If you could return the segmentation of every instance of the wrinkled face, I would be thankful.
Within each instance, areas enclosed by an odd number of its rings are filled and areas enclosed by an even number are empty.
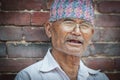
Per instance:
[[[70,55],[79,56],[83,55],[82,54],[85,50],[87,46],[88,45],[91,38],[93,34],[94,30],[92,24],[90,24],[90,23],[80,19],[73,19],[68,18],[64,19],[61,19],[57,21],[50,23],[48,23],[48,24],[45,29],[46,29],[46,34],[47,32],[48,37],[50,37],[52,42],[52,50],[54,50],[59,53],[64,53]]]

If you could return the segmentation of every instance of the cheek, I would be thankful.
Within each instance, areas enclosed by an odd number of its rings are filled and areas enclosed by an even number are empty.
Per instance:
[[[55,44],[56,42],[56,45],[60,45],[63,41],[64,39],[64,32],[58,25],[57,28],[53,28],[52,33],[52,40]]]
[[[87,32],[85,32],[83,33],[83,37],[85,41],[85,42],[89,42],[90,38],[91,40],[92,35],[92,31],[91,30]]]
[[[53,41],[57,44],[55,45],[59,45],[64,44],[66,36],[69,32],[69,30],[65,27],[62,25],[55,24],[52,29],[52,39],[55,39]]]

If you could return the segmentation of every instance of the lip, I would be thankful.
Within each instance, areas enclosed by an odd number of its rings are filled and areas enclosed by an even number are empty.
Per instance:
[[[70,39],[66,41],[68,42],[67,43],[74,46],[79,46],[83,45],[83,41],[78,40],[74,39]]]

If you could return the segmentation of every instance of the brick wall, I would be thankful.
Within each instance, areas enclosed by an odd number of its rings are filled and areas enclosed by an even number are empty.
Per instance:
[[[34,63],[43,58],[47,50],[50,46],[50,42],[45,33],[43,24],[48,20],[49,16],[49,7],[52,0],[0,0],[0,80],[13,80],[17,72],[26,67]],[[83,56],[83,59],[87,66],[92,67],[90,68],[98,69],[100,68],[103,72],[107,74],[110,79],[111,80],[120,80],[120,29],[120,1],[118,0],[94,0],[95,6],[95,20],[96,24],[95,33],[93,39],[92,38],[93,43],[88,48],[86,52]]]

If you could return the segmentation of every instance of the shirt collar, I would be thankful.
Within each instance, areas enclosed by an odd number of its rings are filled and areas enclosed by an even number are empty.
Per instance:
[[[56,68],[60,68],[58,64],[55,60],[50,51],[50,49],[48,49],[47,53],[43,60],[42,61],[42,65],[40,67],[40,71],[45,72],[51,71],[52,70]]]
[[[55,60],[53,56],[51,54],[50,49],[48,49],[47,53],[43,60],[42,61],[42,65],[41,65],[39,70],[42,72],[47,72],[52,70],[56,68],[57,68],[61,69],[59,65]],[[91,69],[84,65],[85,64],[81,61],[80,60],[80,65],[79,74],[77,75],[83,75],[81,76],[86,75],[92,74],[96,74],[101,70],[95,70]]]

